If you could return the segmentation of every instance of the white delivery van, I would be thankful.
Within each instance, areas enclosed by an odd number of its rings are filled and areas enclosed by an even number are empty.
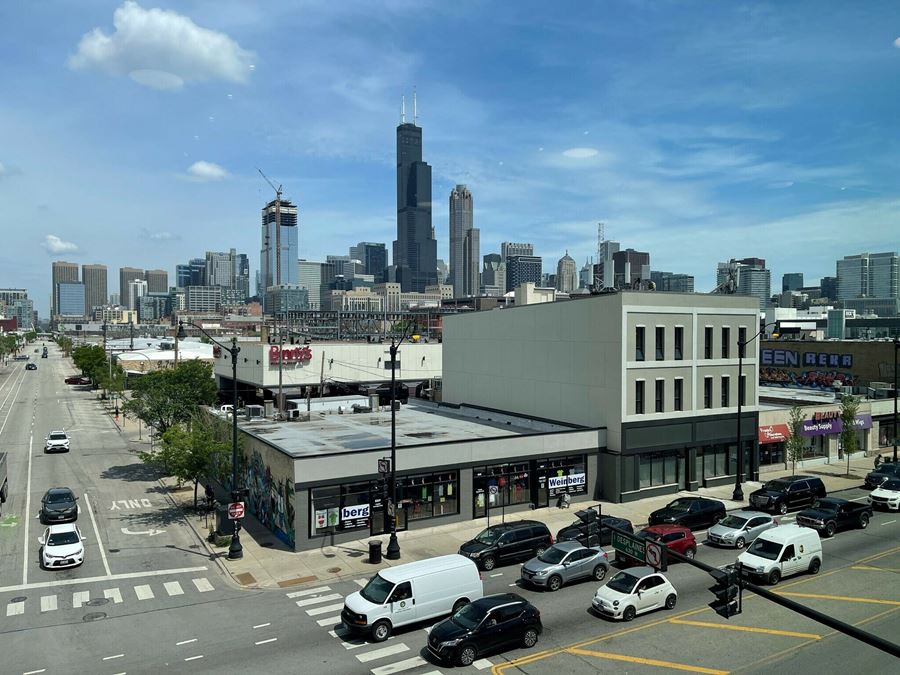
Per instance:
[[[736,559],[742,575],[762,580],[772,585],[776,584],[784,577],[804,572],[817,574],[822,564],[822,547],[818,532],[813,529],[792,524],[777,526],[765,531]]]
[[[468,603],[483,597],[483,585],[477,565],[471,560],[459,554],[451,554],[383,569],[374,576],[362,590],[346,597],[341,616],[343,625],[351,631],[370,633],[374,642],[386,641],[394,628],[452,613]]]

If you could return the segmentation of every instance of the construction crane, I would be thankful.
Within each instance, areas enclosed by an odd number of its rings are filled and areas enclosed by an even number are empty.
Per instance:
[[[274,183],[258,168],[260,174],[276,193],[275,220],[276,224],[275,235],[276,240],[275,245],[276,250],[275,267],[275,285],[281,284],[281,217],[282,186],[280,183],[277,188]],[[266,250],[269,251],[269,230],[267,221],[265,239],[266,237]],[[266,283],[265,278],[262,283]]]

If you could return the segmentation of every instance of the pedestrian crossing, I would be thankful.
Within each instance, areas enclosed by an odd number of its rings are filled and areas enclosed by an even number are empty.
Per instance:
[[[92,601],[103,599],[112,605],[121,604],[127,601],[144,601],[162,598],[183,596],[187,593],[207,593],[215,589],[207,578],[192,578],[189,583],[176,580],[163,582],[161,587],[148,584],[140,584],[127,588],[116,587],[106,588],[101,591],[82,590],[30,597],[16,596],[6,603],[5,617],[13,617],[25,614],[31,607],[43,614],[69,609],[85,609]]]
[[[418,640],[422,634],[419,630],[405,631],[401,630],[399,635],[392,635],[383,643],[373,643],[344,629],[341,623],[340,613],[343,608],[343,595],[328,585],[287,592],[286,597],[295,602],[296,606],[320,627],[327,628],[328,635],[336,639],[342,648],[353,655],[358,663],[368,667],[371,675],[393,675],[400,673],[407,675],[443,675],[443,671],[435,669],[433,664],[420,655],[424,646],[424,640]],[[494,664],[488,659],[483,658],[473,662],[472,667],[479,671],[488,669]],[[357,586],[364,587],[370,580],[364,578],[352,580]],[[431,626],[421,629],[427,635]]]

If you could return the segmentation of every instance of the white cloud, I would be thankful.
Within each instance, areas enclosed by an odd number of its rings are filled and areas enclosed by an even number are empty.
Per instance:
[[[180,235],[167,231],[152,231],[142,227],[142,233],[143,237],[152,241],[172,241],[181,239]]]
[[[596,156],[599,152],[597,149],[585,147],[576,147],[565,150],[562,154],[566,157],[576,159],[581,159],[590,158]]]
[[[104,33],[102,29],[96,28],[82,37],[77,50],[68,60],[69,67],[78,70],[94,70],[111,75],[127,76],[142,85],[161,90],[178,90],[186,83],[219,80],[241,83],[246,81],[251,69],[250,62],[254,56],[252,52],[245,50],[226,34],[197,26],[190,18],[174,12],[155,8],[146,10],[135,2],[128,0],[114,12],[113,21],[115,29],[111,34]]]
[[[228,172],[222,167],[214,163],[201,160],[192,164],[187,170],[187,174],[191,179],[199,181],[213,181],[222,180],[230,176]]]
[[[42,245],[49,253],[54,254],[73,252],[78,251],[78,246],[71,242],[65,241],[54,235],[46,235]]]

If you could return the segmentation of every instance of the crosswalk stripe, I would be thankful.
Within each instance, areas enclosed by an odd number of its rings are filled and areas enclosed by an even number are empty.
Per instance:
[[[371,670],[372,675],[389,675],[421,666],[429,663],[419,655],[408,659],[383,666],[378,667]]]
[[[329,586],[317,587],[319,588],[308,589],[286,593],[287,597],[292,599],[294,598],[317,594],[333,590]]]
[[[383,658],[407,651],[409,651],[408,646],[403,643],[396,643],[396,644],[359,654],[356,655],[356,658],[363,663]]]
[[[122,603],[123,599],[119,588],[115,587],[117,588],[104,589],[104,597],[113,601],[114,604]]]
[[[483,670],[489,668],[493,665],[491,661],[487,659],[480,659],[475,661],[472,665],[478,670]]]
[[[57,600],[57,595],[51,595],[49,596],[41,596],[41,612],[53,611],[58,609]]]
[[[139,600],[143,600],[152,599],[155,597],[153,591],[149,585],[139,585],[134,587],[134,590],[138,599]]]
[[[342,610],[344,606],[342,602],[337,604],[330,605],[323,607],[319,607],[307,610],[306,611],[307,616],[314,616],[332,613],[336,611]]]
[[[324,595],[324,596],[308,598],[295,601],[298,607],[302,607],[334,601],[342,598],[342,595],[338,593]]]
[[[90,601],[90,591],[78,591],[73,593],[72,604],[73,602],[73,608],[80,608],[85,604]]]
[[[347,651],[370,645],[365,639],[359,637],[353,637],[353,634],[345,629],[340,629],[328,631],[328,635],[342,640],[341,644]],[[388,639],[390,641],[394,640],[395,636],[391,635]]]
[[[210,582],[205,578],[196,578],[191,580],[199,592],[208,592],[214,590]]]
[[[369,581],[369,579],[355,579],[354,582],[355,583],[361,587],[365,587]]]
[[[179,582],[177,581],[173,581],[171,582],[165,582],[164,587],[169,596],[175,596],[185,594]]]
[[[323,619],[317,620],[317,625],[322,626],[335,625],[341,623],[341,618],[340,614],[335,616],[330,617]]]
[[[12,602],[8,603],[7,607],[6,616],[9,617],[22,614],[24,613],[24,608],[25,604],[23,600],[18,602]]]

